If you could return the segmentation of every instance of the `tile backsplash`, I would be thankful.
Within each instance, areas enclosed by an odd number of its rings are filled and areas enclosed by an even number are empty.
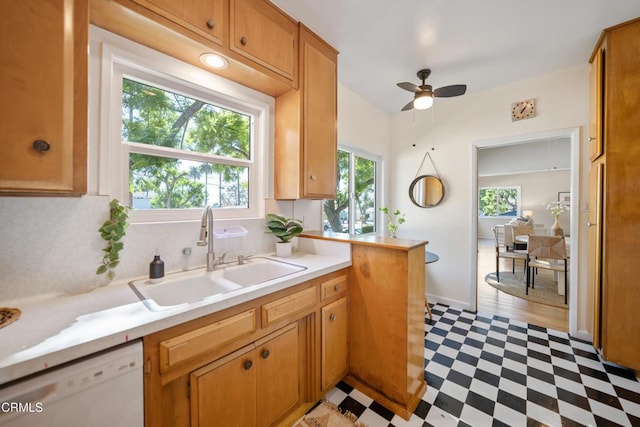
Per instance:
[[[97,276],[95,272],[101,260],[104,243],[97,231],[109,215],[109,196],[85,196],[78,198],[36,198],[0,197],[0,305],[12,300],[54,293],[72,294],[89,291],[107,283],[105,275]],[[165,264],[165,273],[203,266],[205,261],[206,247],[197,246],[200,222],[195,221],[168,223],[130,224],[123,239],[124,248],[120,254],[122,263],[116,268],[115,282],[148,275],[148,266],[157,248]],[[226,259],[231,260],[241,255],[272,253],[274,249],[274,237],[264,233],[264,219],[224,220],[224,225],[241,225],[248,230],[247,236],[214,241],[216,254],[227,253]],[[312,223],[319,223],[319,201],[299,202],[272,202],[268,211],[283,211],[286,216],[293,216],[288,210],[296,210],[296,217],[311,218],[305,224],[307,229],[313,229]],[[192,253],[186,257],[183,253],[183,248],[190,248]]]

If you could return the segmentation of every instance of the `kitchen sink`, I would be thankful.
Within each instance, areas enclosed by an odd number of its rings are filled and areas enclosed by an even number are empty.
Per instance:
[[[243,265],[237,265],[231,266],[221,269],[222,277],[232,282],[242,286],[248,286],[253,285],[278,278],[301,271],[305,270],[306,267],[261,257],[249,258]]]
[[[231,292],[271,280],[277,279],[306,269],[306,267],[262,257],[251,257],[241,265],[235,263],[219,266],[217,270],[207,271],[203,268],[195,270],[170,274],[160,283],[151,283],[149,279],[132,280],[129,284],[132,289],[151,311],[157,311],[205,300],[223,299],[225,295]]]

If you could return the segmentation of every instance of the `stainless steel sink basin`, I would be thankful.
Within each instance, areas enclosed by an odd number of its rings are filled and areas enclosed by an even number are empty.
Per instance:
[[[243,288],[283,277],[306,269],[306,267],[261,257],[247,259],[243,265],[229,264],[219,267],[216,271],[207,272],[204,268],[196,270],[167,275],[161,283],[152,284],[147,278],[129,282],[131,288],[150,310],[154,311],[163,310],[208,299],[222,299],[226,294]]]

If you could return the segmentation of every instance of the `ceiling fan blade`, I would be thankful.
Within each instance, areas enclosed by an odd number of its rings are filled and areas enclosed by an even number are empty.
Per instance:
[[[416,93],[422,91],[422,89],[418,86],[412,83],[408,82],[400,82],[402,83],[397,83],[397,86],[408,91]]]
[[[412,100],[402,108],[401,111],[407,111],[413,109],[413,100]]]
[[[464,84],[460,84],[458,85],[452,85],[439,88],[434,91],[434,97],[452,97],[459,96],[465,94],[467,86]]]

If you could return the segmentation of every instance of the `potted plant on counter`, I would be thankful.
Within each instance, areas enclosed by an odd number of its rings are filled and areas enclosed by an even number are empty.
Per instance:
[[[300,234],[303,230],[303,222],[294,218],[288,218],[275,214],[267,214],[267,228],[270,230],[266,233],[270,233],[277,237],[280,241],[276,243],[276,255],[282,257],[290,256],[292,252],[292,244],[291,239]]]

